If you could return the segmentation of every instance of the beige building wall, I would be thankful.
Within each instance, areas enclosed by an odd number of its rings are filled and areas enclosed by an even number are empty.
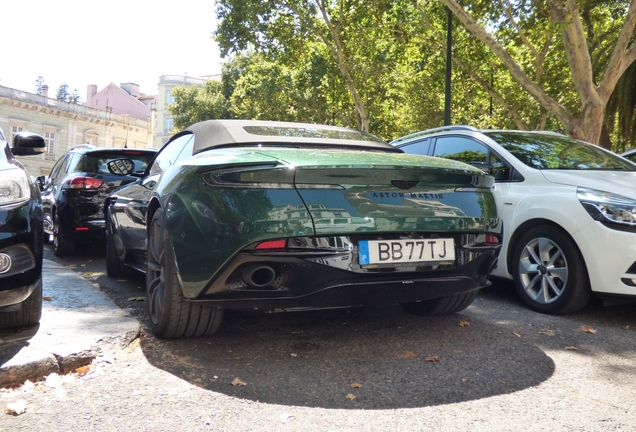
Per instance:
[[[47,151],[43,155],[24,157],[19,159],[32,176],[48,174],[56,161],[65,153],[74,146],[87,143],[100,147],[116,147],[141,148],[154,147],[155,141],[152,119],[143,121],[132,117],[51,99],[44,95],[38,95],[6,87],[0,86],[0,126],[11,145],[14,133],[20,131],[32,132],[42,135],[47,143]]]
[[[159,78],[156,111],[156,124],[155,147],[160,148],[165,144],[172,134],[172,116],[168,109],[168,104],[173,103],[171,92],[176,86],[185,86],[195,85],[202,87],[207,80],[220,80],[222,75],[215,75],[200,77],[194,77],[174,75],[164,75]]]

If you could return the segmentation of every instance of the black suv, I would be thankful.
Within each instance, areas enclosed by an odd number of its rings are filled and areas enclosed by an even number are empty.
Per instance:
[[[45,142],[41,136],[25,132],[16,134],[11,150],[0,128],[0,329],[5,329],[38,324],[41,314],[42,302],[43,221],[40,195],[36,182],[13,156],[18,155],[22,156],[40,154],[45,150]]]
[[[47,240],[52,234],[56,256],[72,255],[78,242],[98,241],[105,242],[105,223],[103,209],[104,202],[111,192],[121,186],[136,180],[156,154],[157,149],[100,148],[89,145],[81,145],[71,149],[57,161],[48,177],[37,177],[41,184],[44,219],[44,230]],[[132,170],[132,174],[124,174]]]

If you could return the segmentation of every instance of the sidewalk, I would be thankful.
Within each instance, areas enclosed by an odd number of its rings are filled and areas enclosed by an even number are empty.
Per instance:
[[[43,272],[43,296],[51,300],[44,300],[41,321],[39,327],[18,331],[0,331],[0,388],[19,385],[28,380],[38,380],[51,373],[67,373],[81,366],[88,364],[95,358],[111,350],[121,348],[127,345],[139,335],[140,325],[137,320],[129,316],[102,293],[76,273],[52,261],[44,259]]]

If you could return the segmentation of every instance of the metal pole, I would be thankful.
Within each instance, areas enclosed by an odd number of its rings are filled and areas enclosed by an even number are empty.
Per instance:
[[[452,69],[451,65],[452,57],[452,12],[447,6],[447,42],[446,65],[445,95],[445,97],[444,125],[447,126],[451,124],[451,73]]]

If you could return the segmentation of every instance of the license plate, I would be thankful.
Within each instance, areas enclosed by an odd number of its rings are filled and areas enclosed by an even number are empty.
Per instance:
[[[359,263],[362,265],[385,264],[402,264],[406,263],[455,261],[454,239],[436,239],[388,240],[376,240],[360,241],[358,245],[359,253]]]

